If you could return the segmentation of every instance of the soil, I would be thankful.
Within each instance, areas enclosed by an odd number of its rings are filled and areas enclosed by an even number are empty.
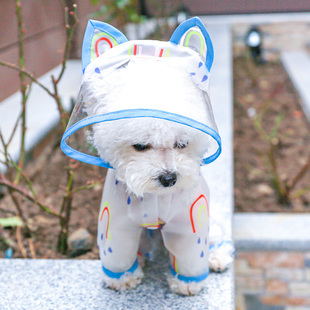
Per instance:
[[[290,203],[279,204],[274,184],[271,180],[270,166],[267,155],[270,145],[266,138],[266,133],[273,133],[272,142],[279,174],[281,180],[291,180],[297,175],[309,156],[310,146],[309,124],[301,108],[300,100],[294,88],[280,62],[257,65],[245,56],[241,55],[234,59],[234,142],[235,206],[236,212],[308,212],[310,208],[310,191],[303,191],[310,183],[310,175],[309,170],[297,184],[292,192]],[[65,190],[66,168],[68,164],[67,158],[58,147],[53,147],[59,140],[60,133],[57,129],[47,139],[47,146],[40,146],[32,153],[33,157],[27,167],[26,172],[30,176],[39,200],[59,212]],[[19,236],[28,257],[34,257],[33,248],[37,258],[64,258],[68,257],[56,252],[57,237],[60,228],[58,219],[42,211],[34,204],[19,196],[23,210],[33,232],[33,236],[30,240],[16,228],[0,229],[0,237],[13,241],[14,258],[23,257],[20,246],[17,241]],[[106,169],[81,163],[75,163],[75,188],[94,182],[98,184],[91,189],[79,191],[74,195],[70,226],[70,233],[81,227],[88,229],[94,240],[94,245],[91,251],[77,258],[84,259],[99,259],[96,243],[97,219]],[[0,218],[15,215],[16,211],[14,205],[7,194],[0,201]],[[255,124],[263,112],[261,123],[262,133]],[[5,247],[0,241],[0,257],[4,257]],[[24,184],[26,191],[30,193],[28,187]]]
[[[303,168],[310,157],[310,146],[309,123],[302,109],[300,99],[293,86],[280,61],[270,62],[263,64],[255,64],[246,53],[234,59],[234,171],[235,181],[234,188],[236,212],[310,212],[310,169]],[[304,171],[304,176],[299,180],[291,191],[287,201],[281,201],[276,185],[274,171],[271,167],[276,167],[278,179],[282,183],[286,183],[290,185],[299,173]],[[273,151],[273,161],[270,156],[271,147]],[[281,186],[284,191],[285,186]]]
[[[34,189],[38,195],[39,200],[45,205],[50,207],[54,211],[59,212],[63,197],[66,191],[66,169],[68,166],[68,159],[60,149],[58,143],[60,137],[57,129],[48,139],[49,145],[43,149],[38,148],[34,151],[41,154],[37,157],[35,153],[33,157],[27,166],[26,171],[27,175],[31,175],[31,180],[34,185]],[[87,189],[76,192],[73,199],[70,224],[69,230],[69,234],[80,228],[86,228],[93,237],[94,245],[92,251],[78,257],[81,259],[97,259],[99,256],[96,244],[97,220],[99,212],[102,190],[107,169],[78,162],[71,160],[69,164],[74,165],[74,188],[82,187],[94,182],[95,186],[91,189]],[[67,258],[67,256],[56,252],[57,239],[60,230],[59,219],[42,211],[38,206],[19,196],[19,200],[23,209],[24,214],[34,235],[31,239],[27,239],[22,230],[21,238],[27,257],[33,257],[30,247],[32,242],[35,250],[36,258]],[[13,258],[23,257],[20,247],[17,242],[19,233],[16,228],[1,229],[0,225],[0,234],[13,242],[14,254]],[[3,199],[0,199],[0,217],[6,217],[15,215],[15,208],[9,196],[5,195]],[[6,247],[0,241],[0,257],[4,257],[4,251]],[[21,184],[29,194],[30,192],[26,184]],[[56,148],[53,146],[57,144]]]

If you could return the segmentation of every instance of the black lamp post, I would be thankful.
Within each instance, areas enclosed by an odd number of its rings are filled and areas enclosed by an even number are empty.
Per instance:
[[[262,52],[262,34],[258,27],[254,26],[249,29],[249,30],[246,36],[245,42],[250,52],[250,54],[253,60],[257,63],[265,63],[265,60],[263,59]]]

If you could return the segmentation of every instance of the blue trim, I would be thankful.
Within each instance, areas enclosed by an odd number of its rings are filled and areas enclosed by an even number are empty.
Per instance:
[[[204,280],[208,277],[209,273],[209,270],[205,273],[199,276],[191,277],[189,277],[183,276],[175,272],[175,270],[170,265],[170,270],[173,276],[178,278],[180,280],[187,283],[194,282],[200,282]]]
[[[226,244],[231,244],[229,245],[233,246],[232,242],[227,240],[225,241],[223,241],[217,244],[213,244],[209,246],[209,250],[213,250],[215,247],[218,248],[219,248]]]
[[[117,44],[121,44],[128,41],[128,40],[124,34],[114,27],[106,23],[99,21],[93,20],[89,20],[85,31],[82,47],[82,71],[84,72],[85,69],[91,61],[91,43],[94,35],[95,29],[97,29],[110,35],[119,43]]]
[[[102,265],[102,269],[105,274],[109,277],[112,278],[119,279],[125,274],[130,273],[134,273],[138,266],[138,259],[137,259],[131,268],[124,272],[122,272],[116,273],[111,271],[107,269]]]
[[[209,135],[216,140],[218,147],[217,151],[212,155],[202,160],[204,164],[208,164],[215,160],[221,154],[221,139],[218,133],[213,129],[204,124],[184,116],[159,110],[147,109],[131,109],[129,110],[123,110],[89,117],[79,121],[69,128],[64,132],[60,145],[63,152],[68,156],[72,158],[86,163],[108,168],[113,168],[110,164],[97,157],[80,152],[68,146],[65,140],[76,131],[86,126],[102,122],[119,120],[122,119],[130,119],[148,117],[166,120],[185,125],[203,132]]]
[[[226,244],[230,244],[233,250],[232,253],[233,257],[235,254],[234,246],[232,242],[233,241],[225,240],[227,241],[223,241],[218,244],[213,244],[209,246],[209,251],[213,251],[215,248],[219,248]]]
[[[207,49],[207,53],[206,57],[205,64],[209,72],[211,71],[212,63],[213,65],[214,55],[214,50],[212,42],[210,36],[205,27],[201,21],[198,17],[194,17],[190,19],[185,21],[179,25],[172,35],[169,41],[175,44],[179,44],[180,41],[182,37],[186,32],[188,30],[193,27],[199,27],[199,28],[204,36],[206,41]]]

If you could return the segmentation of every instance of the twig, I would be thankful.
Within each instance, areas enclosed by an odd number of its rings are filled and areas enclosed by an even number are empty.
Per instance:
[[[0,185],[5,185],[9,189],[12,191],[18,192],[20,194],[24,197],[31,202],[36,204],[37,205],[44,211],[56,217],[60,218],[61,216],[57,213],[41,203],[35,198],[28,194],[24,189],[20,188],[16,185],[2,178],[0,180]]]
[[[24,179],[28,186],[34,198],[34,199],[38,199],[36,192],[34,190],[32,183],[29,178],[28,178],[24,172],[25,171],[18,166],[16,164],[14,161],[10,161],[10,162],[14,167],[20,174],[23,179]]]
[[[31,229],[29,228],[27,218],[25,217],[19,202],[17,198],[15,197],[14,192],[11,188],[8,187],[8,191],[11,198],[14,204],[16,209],[19,216],[22,220],[25,226],[25,228],[27,232],[27,234],[31,234]],[[2,180],[4,179],[0,179],[0,185],[2,184]]]
[[[17,226],[16,230],[16,234],[17,244],[19,249],[21,253],[24,258],[27,258],[27,256],[25,248],[23,247],[21,235],[21,226]]]
[[[0,61],[0,66],[4,66],[5,67],[10,68],[17,71],[21,74],[25,75],[26,77],[30,78],[30,80],[39,86],[44,90],[51,96],[54,97],[54,95],[48,88],[38,81],[38,79],[31,73],[25,69],[23,69],[18,66],[13,64]]]
[[[310,167],[310,156],[309,156],[306,162],[302,167],[295,177],[292,180],[288,185],[288,187],[289,191],[293,190],[293,189],[296,185],[304,176],[309,169]]]
[[[60,223],[61,229],[58,237],[57,248],[58,252],[63,253],[61,254],[66,254],[67,250],[67,240],[69,228],[69,224],[71,212],[72,202],[73,199],[72,192],[74,181],[74,173],[72,168],[70,167],[68,170],[68,175],[67,173],[68,179],[66,193],[63,198],[63,200],[60,213],[61,218],[60,219]]]
[[[21,141],[20,148],[19,165],[21,168],[24,166],[25,158],[25,145],[26,123],[26,105],[28,97],[27,92],[27,85],[25,73],[21,72],[25,69],[24,48],[24,29],[22,16],[21,11],[21,4],[20,0],[15,0],[15,11],[17,19],[18,27],[18,46],[19,64],[20,72],[19,70],[20,82],[20,89],[22,96],[22,111],[21,115],[22,127]],[[18,184],[20,177],[20,173],[18,172],[15,177],[14,184]]]
[[[74,189],[75,190],[71,191],[71,195],[75,194],[75,193],[80,191],[85,190],[91,189],[98,185],[102,184],[102,181],[97,181],[99,182],[92,182],[89,184],[82,186],[79,187]]]
[[[63,76],[66,68],[66,64],[68,59],[71,46],[72,40],[74,33],[74,31],[78,23],[76,12],[77,8],[76,4],[72,4],[72,11],[70,11],[68,7],[65,7],[66,34],[66,43],[63,58],[61,70],[57,78],[51,76],[54,89],[54,93],[53,96],[56,102],[60,115],[62,125],[62,129],[65,130],[69,119],[69,115],[65,110],[61,102],[58,92],[58,84]]]
[[[28,242],[31,255],[32,258],[34,259],[38,258],[36,256],[36,253],[33,240],[32,238],[28,238]]]

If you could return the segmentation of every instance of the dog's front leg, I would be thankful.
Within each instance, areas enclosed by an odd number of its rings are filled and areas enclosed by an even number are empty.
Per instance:
[[[123,290],[136,287],[140,283],[143,276],[143,272],[138,264],[137,255],[142,228],[131,220],[127,215],[127,204],[126,206],[127,197],[121,185],[111,177],[111,173],[108,173],[105,185],[98,222],[98,244],[102,267],[104,274],[104,280],[108,287],[118,290]]]
[[[113,223],[113,216],[110,217],[111,221],[109,231],[106,230],[106,225],[99,225],[98,243],[102,267],[104,274],[104,280],[108,287],[118,290],[124,290],[130,288],[135,288],[140,283],[143,276],[142,270],[138,264],[137,255],[141,232],[141,228],[134,224],[132,221],[118,218],[117,223]]]

